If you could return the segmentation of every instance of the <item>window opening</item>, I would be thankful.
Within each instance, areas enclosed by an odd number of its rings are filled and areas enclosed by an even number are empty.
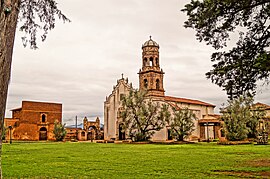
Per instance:
[[[144,87],[147,88],[148,87],[148,83],[147,79],[144,79]]]
[[[156,89],[159,90],[160,88],[160,82],[158,78],[156,81]]]
[[[153,59],[153,57],[150,57],[150,66],[154,66]]]
[[[146,65],[147,67],[147,58],[144,58],[143,62],[145,67]]]
[[[46,115],[44,114],[42,114],[42,122],[46,122]]]

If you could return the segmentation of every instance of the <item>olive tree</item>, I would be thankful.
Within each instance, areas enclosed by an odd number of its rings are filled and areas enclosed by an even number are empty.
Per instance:
[[[135,141],[147,141],[153,136],[155,132],[161,130],[165,126],[165,122],[170,116],[169,110],[169,106],[165,104],[161,105],[157,102],[150,98],[146,96],[147,92],[145,91],[131,90],[130,93],[121,99],[122,107],[121,116],[123,124],[123,130],[127,131],[129,136]]]
[[[183,141],[185,137],[189,136],[195,129],[193,128],[195,127],[194,122],[196,120],[196,116],[193,112],[193,111],[187,108],[179,109],[177,109],[173,108],[173,115],[168,120],[167,118],[167,123],[170,128],[170,131],[172,135],[173,136],[179,141]]]
[[[226,138],[231,141],[239,141],[243,140],[247,138],[249,133],[250,134],[256,136],[257,132],[258,123],[260,119],[262,119],[265,115],[264,111],[260,110],[255,110],[253,103],[253,98],[249,97],[240,96],[239,98],[231,100],[228,101],[228,105],[222,109],[222,114],[223,112],[221,119],[224,121],[226,133]]]

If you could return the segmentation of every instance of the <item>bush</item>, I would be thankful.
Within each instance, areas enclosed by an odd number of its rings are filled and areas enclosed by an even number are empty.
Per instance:
[[[67,133],[65,129],[65,123],[63,126],[60,122],[56,121],[54,123],[54,129],[53,131],[56,141],[63,141]]]

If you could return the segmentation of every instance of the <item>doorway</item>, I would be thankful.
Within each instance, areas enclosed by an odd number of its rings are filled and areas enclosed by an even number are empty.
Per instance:
[[[207,126],[205,126],[205,139],[208,140],[214,139],[215,137],[214,125],[210,124],[207,125],[206,123]]]
[[[125,140],[126,139],[125,136],[125,132],[123,132],[123,124],[119,124],[119,140]]]
[[[92,140],[90,141],[96,140],[96,138],[97,130],[95,126],[91,126],[88,128],[87,139],[88,140]]]
[[[173,140],[172,134],[171,133],[171,129],[167,129],[167,140]]]
[[[43,128],[40,128],[39,135],[39,140],[47,140],[47,129],[45,127],[41,127]]]

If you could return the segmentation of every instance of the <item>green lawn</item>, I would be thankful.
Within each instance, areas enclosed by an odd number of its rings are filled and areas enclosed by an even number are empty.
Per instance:
[[[4,178],[95,178],[227,178],[252,177],[265,178],[270,177],[270,145],[245,145],[223,146],[212,143],[173,145],[141,144],[107,144],[85,143],[57,143],[52,142],[48,143],[23,143],[3,144],[2,165]]]

